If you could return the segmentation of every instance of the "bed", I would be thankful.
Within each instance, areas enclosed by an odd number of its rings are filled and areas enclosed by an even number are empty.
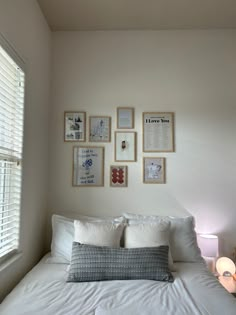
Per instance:
[[[68,227],[56,230],[54,225],[54,239],[52,243],[52,252],[46,255],[24,278],[0,305],[0,315],[63,315],[67,314],[74,315],[115,315],[119,314],[136,315],[209,315],[236,314],[236,299],[228,293],[208,270],[204,262],[200,257],[195,261],[176,262],[176,256],[189,254],[191,261],[198,251],[197,247],[191,252],[186,253],[186,244],[184,244],[184,237],[178,239],[185,247],[181,253],[173,247],[173,242],[169,234],[169,244],[172,251],[172,258],[174,262],[174,267],[169,265],[174,281],[159,281],[142,279],[74,282],[68,282],[68,278],[73,262],[73,256],[69,262],[66,257],[68,233]],[[189,228],[185,238],[188,244],[192,242],[194,235]],[[130,224],[137,224],[136,218],[130,220]],[[180,233],[176,227],[172,234]],[[60,248],[62,241],[58,236],[58,232],[64,243]],[[130,240],[137,242],[136,234],[134,240]],[[172,235],[176,239],[176,235]]]

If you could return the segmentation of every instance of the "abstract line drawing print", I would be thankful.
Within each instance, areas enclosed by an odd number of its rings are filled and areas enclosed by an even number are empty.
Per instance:
[[[91,116],[90,118],[90,122],[89,141],[92,142],[109,142],[110,140],[110,117],[95,117]]]

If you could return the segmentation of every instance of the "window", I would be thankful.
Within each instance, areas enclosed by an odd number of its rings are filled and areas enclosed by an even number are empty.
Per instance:
[[[22,154],[23,144],[23,129],[24,107],[24,89],[25,75],[19,62],[17,62],[18,58],[12,48],[0,37],[0,262],[19,249],[20,221],[21,195]]]

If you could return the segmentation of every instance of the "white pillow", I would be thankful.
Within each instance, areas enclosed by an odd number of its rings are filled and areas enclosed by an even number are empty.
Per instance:
[[[67,265],[70,261],[72,248],[72,244],[74,235],[74,226],[73,224],[74,220],[58,215],[53,215],[52,218],[52,232],[51,253],[51,257],[46,260],[47,263],[67,263]]]
[[[201,252],[198,246],[197,241],[197,236],[195,230],[195,222],[194,217],[190,216],[189,217],[179,218],[170,217],[171,226],[170,233],[170,243],[172,256],[174,261],[187,262],[197,262],[202,261]]]
[[[145,215],[140,215],[128,213],[123,213],[124,217],[128,220],[128,224],[132,225],[132,224],[153,222],[158,221],[162,219],[170,221],[170,234],[169,238],[171,255],[172,255],[173,261],[190,262],[197,262],[202,261],[201,253],[199,248],[198,248],[196,235],[194,218],[191,216],[181,218],[175,217],[169,217],[157,216],[153,215],[149,216]]]
[[[124,232],[124,244],[126,248],[149,247],[153,247],[163,245],[169,245],[169,268],[174,271],[173,261],[170,249],[169,239],[170,225],[169,221],[160,220],[153,222],[149,223],[145,223],[130,225],[126,226]]]
[[[79,220],[75,220],[74,223],[75,232],[74,237],[74,241],[82,244],[100,246],[116,247],[120,247],[120,242],[122,234],[124,229],[124,223],[104,222],[84,222]]]
[[[74,219],[65,217],[60,215],[52,214],[52,231],[51,252],[51,256],[45,261],[48,263],[66,263],[66,264],[70,263],[72,247],[72,245],[74,238]],[[123,216],[111,218],[107,218],[89,217],[77,214],[75,215],[77,219],[86,221],[99,222],[123,222],[126,220]]]

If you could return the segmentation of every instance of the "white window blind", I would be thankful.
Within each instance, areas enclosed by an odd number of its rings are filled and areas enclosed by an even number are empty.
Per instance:
[[[22,154],[23,145],[24,105],[24,92],[25,76],[24,72],[8,53],[0,44],[0,262],[4,259],[11,253],[15,252],[19,248],[21,193]]]

